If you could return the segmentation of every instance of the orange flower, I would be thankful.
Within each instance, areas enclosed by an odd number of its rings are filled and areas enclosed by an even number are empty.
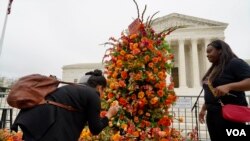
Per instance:
[[[147,76],[149,81],[154,80],[155,80],[154,76],[152,72],[147,72]]]
[[[121,50],[120,53],[123,57],[126,53],[124,50]]]
[[[158,97],[155,97],[151,99],[150,102],[152,105],[158,104],[157,103],[159,99]]]
[[[111,82],[109,86],[111,89],[118,89],[119,88],[119,84],[116,82]]]
[[[118,131],[116,134],[112,136],[112,141],[120,141],[121,137],[120,133]]]
[[[143,95],[145,95],[143,91],[140,91],[138,94],[138,98],[141,99],[145,96]]]
[[[126,132],[128,125],[124,123],[123,123],[121,124],[121,128],[125,130]]]
[[[129,43],[129,49],[132,50],[133,50],[133,43]]]
[[[112,76],[113,78],[117,78],[118,74],[117,72],[113,72]]]
[[[122,80],[119,81],[119,86],[123,88],[126,87],[126,83]]]
[[[112,93],[108,93],[108,99],[112,99],[114,96],[114,94]]]
[[[164,93],[163,90],[158,90],[157,93],[159,97],[163,97]]]
[[[134,131],[133,134],[133,136],[138,137],[139,137],[140,134],[139,131]]]
[[[150,60],[150,56],[148,55],[147,54],[144,58],[144,60],[146,63]]]
[[[127,77],[127,72],[126,71],[122,71],[121,73],[121,77],[122,79],[126,79]]]
[[[157,58],[159,57],[155,57],[151,60],[155,63],[157,63],[159,59]]]
[[[176,101],[176,97],[177,99],[176,95],[170,94],[169,94],[167,98],[169,100],[174,101],[172,102]]]
[[[116,65],[118,67],[122,67],[123,63],[123,61],[121,60],[117,60]]]
[[[142,77],[142,73],[140,72],[136,74],[134,79],[136,80],[140,80]]]
[[[156,75],[158,73],[159,69],[157,68],[153,68],[153,71]]]
[[[173,101],[166,99],[165,102],[166,105],[169,105],[173,103]]]
[[[139,48],[138,47],[138,43],[134,43],[133,45],[133,49]]]
[[[170,126],[171,124],[171,119],[170,119],[166,116],[162,117],[158,122],[158,125],[166,126]]]
[[[151,97],[152,93],[152,91],[151,90],[147,90],[146,93],[147,97]]]
[[[158,50],[157,53],[156,51],[157,56],[162,57],[162,52]]]
[[[154,63],[150,62],[148,65],[148,67],[153,68],[154,67]]]
[[[159,131],[158,134],[160,137],[165,137],[166,136],[166,132],[164,131]],[[162,141],[162,139],[160,140]],[[163,139],[163,141],[164,141],[164,140]]]
[[[140,50],[138,48],[134,48],[131,53],[134,55],[136,55],[140,53]]]
[[[139,35],[135,33],[135,34],[130,35],[130,37],[128,38],[133,39],[134,39]]]
[[[158,76],[160,79],[161,80],[165,80],[166,76],[164,72],[162,71],[161,70],[158,74]]]
[[[149,50],[154,50],[154,48],[153,44],[149,44],[148,47]]]
[[[126,54],[125,58],[128,60],[130,60],[134,59],[134,55],[130,54]]]

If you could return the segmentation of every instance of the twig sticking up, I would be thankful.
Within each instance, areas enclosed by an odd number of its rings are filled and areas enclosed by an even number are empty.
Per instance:
[[[151,16],[151,17],[149,21],[149,27],[152,23],[152,20],[155,15],[159,13],[159,11],[155,13]]]
[[[146,11],[147,5],[145,5],[143,12],[141,16],[141,21],[143,24],[143,21],[144,15]]]
[[[147,27],[149,23],[150,16],[148,16],[146,21],[146,25],[145,26]]]
[[[136,1],[137,0],[133,0],[136,5],[138,17],[138,20],[140,18],[140,14],[138,5]]]

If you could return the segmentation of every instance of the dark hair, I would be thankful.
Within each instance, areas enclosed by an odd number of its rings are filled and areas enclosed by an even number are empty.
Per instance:
[[[211,75],[210,76],[210,78],[208,78],[212,81],[222,73],[226,64],[233,58],[238,58],[233,52],[230,47],[227,43],[221,40],[215,40],[213,41],[206,46],[211,46],[218,50],[221,50],[221,53],[219,57],[219,61],[215,64],[212,64],[212,65],[208,70],[204,76],[202,80],[205,80],[207,76]]]
[[[98,85],[100,85],[104,87],[106,87],[107,84],[106,79],[103,75],[101,70],[97,69],[93,70],[95,71],[91,71],[84,74],[87,75],[91,75],[88,80],[87,83],[88,85],[94,88]]]

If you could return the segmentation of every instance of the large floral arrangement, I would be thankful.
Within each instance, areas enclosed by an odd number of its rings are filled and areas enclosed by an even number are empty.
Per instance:
[[[164,139],[176,138],[171,135],[174,131],[170,127],[173,121],[173,117],[168,110],[171,105],[176,101],[176,95],[175,95],[173,82],[166,77],[171,77],[170,73],[173,66],[173,56],[165,37],[178,27],[176,27],[167,29],[159,33],[156,33],[151,26],[153,16],[148,18],[146,22],[143,22],[143,13],[140,19],[140,14],[138,14],[138,18],[129,26],[128,31],[122,33],[119,39],[112,38],[106,43],[112,47],[108,49],[104,57],[105,71],[107,75],[108,85],[102,99],[104,99],[102,106],[105,112],[115,100],[121,105],[121,109],[117,115],[110,122],[109,126],[118,131],[114,134],[115,138],[137,138],[142,140],[155,138]]]
[[[171,78],[171,70],[173,67],[173,62],[174,56],[166,40],[167,35],[179,27],[171,27],[157,34],[152,27],[153,18],[157,13],[143,21],[146,5],[142,15],[140,15],[138,6],[135,0],[134,1],[137,7],[138,17],[129,25],[128,30],[121,33],[121,37],[117,39],[113,37],[105,44],[111,46],[107,50],[104,56],[103,61],[105,65],[105,72],[108,84],[104,92],[101,96],[102,100],[102,106],[103,110],[100,115],[105,115],[106,112],[113,103],[118,103],[121,108],[116,116],[111,119],[107,128],[100,134],[91,138],[91,135],[88,129],[83,130],[80,140],[113,140],[117,141],[124,140],[179,140],[177,141],[184,140],[179,131],[178,131],[170,127],[174,119],[173,115],[169,112],[169,108],[177,99],[174,89],[174,85]]]

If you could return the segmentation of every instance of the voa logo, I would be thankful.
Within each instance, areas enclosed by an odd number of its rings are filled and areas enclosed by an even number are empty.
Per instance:
[[[227,135],[229,136],[233,135],[234,136],[246,136],[245,130],[244,129],[238,130],[240,129],[226,129]]]

